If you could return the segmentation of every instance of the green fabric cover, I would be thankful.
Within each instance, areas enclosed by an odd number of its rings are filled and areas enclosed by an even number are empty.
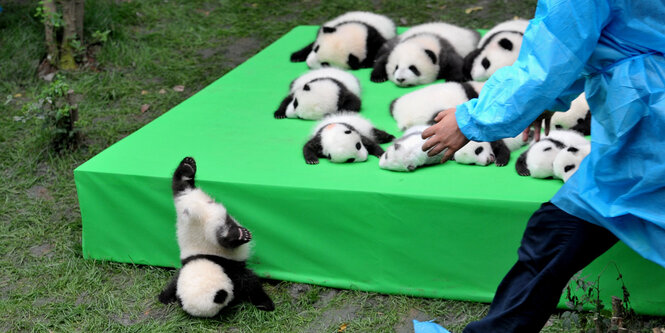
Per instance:
[[[183,157],[192,155],[198,164],[197,184],[227,207],[231,214],[253,232],[255,245],[250,264],[259,275],[276,279],[387,293],[489,302],[500,280],[515,261],[517,248],[528,217],[562,185],[561,180],[541,180],[517,176],[513,165],[520,151],[513,153],[511,164],[502,168],[459,165],[453,162],[419,169],[409,174],[381,170],[374,155],[366,163],[334,164],[323,158],[319,165],[307,165],[302,156],[302,147],[316,122],[293,119],[274,120],[273,113],[288,91],[289,82],[307,70],[305,63],[290,63],[289,55],[311,41],[318,27],[302,26],[295,29],[223,77],[160,117],[86,162],[74,171],[83,222],[83,253],[85,258],[172,267],[180,266],[175,235],[175,217],[170,186],[172,172]],[[631,306],[639,313],[665,315],[665,270],[639,256],[620,243],[582,272],[586,281],[595,282],[600,274],[601,298],[608,307],[611,295],[622,296],[616,264],[630,293]],[[369,80],[370,68],[353,72],[362,84],[362,114],[379,127],[399,137],[399,132],[387,109],[392,100],[416,88],[399,88],[390,82],[375,84]]]

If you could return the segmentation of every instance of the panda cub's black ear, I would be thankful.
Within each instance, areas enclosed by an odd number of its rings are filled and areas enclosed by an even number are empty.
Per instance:
[[[325,27],[325,26],[322,28],[322,32],[325,33],[333,33],[337,30],[336,29],[335,27]]]
[[[498,43],[501,47],[509,51],[511,51],[513,48],[513,43],[509,40],[505,38],[502,38]]]
[[[427,55],[431,60],[433,64],[436,64],[437,62],[437,58],[436,54],[432,51],[428,49],[425,49],[425,52]]]

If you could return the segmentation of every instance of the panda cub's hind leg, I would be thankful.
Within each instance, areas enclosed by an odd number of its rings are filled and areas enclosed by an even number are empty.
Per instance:
[[[185,157],[180,163],[176,169],[173,175],[172,182],[172,188],[174,197],[184,190],[195,188],[195,181],[196,165],[195,160],[191,157]]]

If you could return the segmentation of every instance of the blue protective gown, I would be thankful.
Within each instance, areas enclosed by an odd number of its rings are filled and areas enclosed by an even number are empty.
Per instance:
[[[567,110],[572,99],[584,90],[592,112],[591,137],[591,152],[581,164],[578,170],[550,201],[570,214],[607,228],[626,244],[644,257],[665,267],[665,57],[665,0],[540,0],[534,17],[526,30],[518,59],[513,66],[500,69],[487,81],[478,98],[457,107],[457,122],[463,134],[471,140],[491,141],[520,134],[543,110]]]

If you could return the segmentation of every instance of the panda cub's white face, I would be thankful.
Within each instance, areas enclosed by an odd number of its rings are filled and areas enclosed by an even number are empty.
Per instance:
[[[470,141],[464,146],[460,149],[454,154],[454,158],[457,163],[466,164],[472,164],[484,166],[491,164],[495,161],[495,156],[489,142],[482,142]]]
[[[316,120],[320,119],[327,114],[333,113],[337,111],[340,92],[339,86],[330,80],[316,80],[294,90],[292,102],[286,107],[286,118],[299,118],[311,120]]]
[[[576,147],[568,147],[558,153],[553,163],[553,170],[554,176],[566,182],[577,170],[583,159],[590,153],[591,144],[587,144]]]
[[[517,60],[521,46],[522,40],[522,35],[509,32],[500,33],[492,39],[474,60],[471,71],[471,76],[474,81],[485,81],[500,68],[512,65]]]
[[[366,58],[366,47],[367,31],[366,27],[359,23],[345,23],[333,28],[323,27],[319,33],[312,49],[306,60],[307,65],[313,69],[331,66],[344,69],[349,69],[348,61],[351,54],[356,57],[361,61]]]
[[[439,42],[434,37],[425,35],[412,37],[396,45],[388,58],[386,65],[386,72],[389,80],[400,86],[406,87],[430,83],[435,81],[439,72],[439,61],[438,56],[440,49]]]
[[[343,163],[362,162],[367,160],[368,152],[366,148],[362,143],[361,135],[356,131],[351,129],[344,124],[336,123],[331,123],[323,128],[321,135],[321,143],[323,155],[328,157],[333,163]]]

